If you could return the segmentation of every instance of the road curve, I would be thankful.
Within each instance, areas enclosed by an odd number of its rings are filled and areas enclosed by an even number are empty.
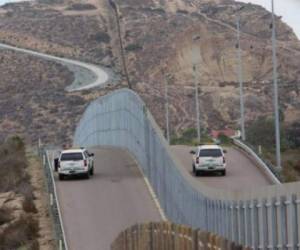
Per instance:
[[[48,60],[56,61],[64,65],[69,68],[69,70],[73,72],[75,76],[75,82],[71,86],[67,87],[67,90],[72,91],[77,91],[81,90],[88,89],[106,84],[109,79],[109,74],[98,66],[78,61],[54,56],[34,51],[20,48],[0,43],[0,49],[6,49],[13,50],[19,52],[28,54]]]
[[[190,153],[189,153],[191,149],[195,149],[195,147],[183,146],[176,145],[178,146],[172,146],[171,149],[173,156],[177,159],[180,164],[182,168],[190,173],[190,181],[195,183],[195,185],[199,184],[200,182],[214,188],[225,190],[236,190],[234,191],[252,189],[258,187],[265,186],[273,184],[259,169],[251,160],[238,150],[234,148],[226,148],[227,152],[226,156],[227,166],[227,172],[225,177],[214,174],[207,174],[203,176],[199,177],[195,177],[192,172],[192,157]]]
[[[111,148],[101,148],[92,150],[95,154],[95,174],[91,179],[87,180],[79,178],[62,181],[58,181],[56,176],[56,184],[67,241],[70,250],[109,250],[111,243],[121,231],[134,224],[150,221],[160,221],[161,217],[147,189],[143,178],[134,160],[125,151]]]

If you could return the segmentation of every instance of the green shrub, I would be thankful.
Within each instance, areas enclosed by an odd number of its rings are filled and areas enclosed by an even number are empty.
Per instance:
[[[143,49],[143,48],[140,44],[134,43],[136,44],[130,44],[127,46],[125,48],[126,51],[135,51]]]
[[[108,33],[104,32],[101,31],[91,35],[90,38],[91,40],[95,40],[100,43],[109,43],[111,38],[110,37]]]
[[[173,145],[192,145],[194,146],[199,144],[198,140],[197,129],[193,128],[189,128],[185,130],[184,130],[180,136],[173,136],[172,135],[170,144]],[[207,133],[202,131],[201,136],[201,143],[213,143],[213,141],[209,135]]]
[[[68,10],[73,10],[82,11],[89,10],[93,10],[97,9],[96,6],[92,5],[93,4],[83,3],[75,3],[73,4],[67,8],[65,9]]]
[[[256,147],[260,145],[269,151],[274,150],[276,144],[275,143],[275,132],[274,119],[264,117],[260,117],[249,126],[247,127],[246,132],[246,136],[247,140],[251,145],[256,146]],[[288,144],[285,138],[285,132],[283,126],[281,126],[281,132],[280,130],[281,138],[281,147],[282,151],[286,150],[288,146]]]
[[[232,139],[229,137],[221,133],[218,137],[219,142],[222,144],[223,144],[227,145],[232,144]]]

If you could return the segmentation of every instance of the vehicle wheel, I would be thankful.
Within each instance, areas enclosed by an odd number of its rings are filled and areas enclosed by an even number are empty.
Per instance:
[[[195,176],[198,176],[196,177],[201,176],[201,171],[195,170]]]
[[[93,177],[94,173],[94,167],[92,167],[90,171],[90,175],[92,175]]]
[[[193,165],[193,174],[197,173],[196,172],[195,165]]]
[[[89,171],[85,174],[85,178],[88,179],[90,178],[90,172]]]
[[[59,180],[64,180],[64,175],[63,174],[59,174]]]
[[[226,170],[224,170],[221,172],[222,176],[226,176]]]

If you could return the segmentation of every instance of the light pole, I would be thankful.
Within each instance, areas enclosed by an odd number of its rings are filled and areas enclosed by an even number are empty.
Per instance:
[[[193,67],[193,72],[195,87],[195,96],[196,114],[196,123],[197,133],[197,137],[199,144],[201,141],[201,132],[200,115],[199,98],[198,85],[199,79],[198,75],[199,71],[197,67],[197,60],[196,56],[198,55],[198,52],[195,46],[196,46],[194,43],[193,48],[193,55],[195,59],[194,58]],[[193,42],[198,41],[200,38],[199,34],[198,36],[193,36]],[[199,65],[199,60],[198,63]]]
[[[199,99],[198,84],[198,80],[197,67],[194,63],[193,68],[193,70],[195,86],[195,97],[196,113],[196,117],[197,135],[198,141],[200,144],[201,140],[201,131],[200,116]]]
[[[274,95],[274,102],[275,122],[275,127],[276,147],[276,162],[278,170],[281,170],[281,159],[280,138],[280,132],[279,115],[278,94],[278,76],[277,69],[276,40],[276,30],[275,23],[274,4],[274,0],[271,0],[272,10],[272,51],[273,71],[273,75]]]
[[[246,140],[245,129],[245,123],[244,104],[243,83],[243,75],[242,60],[241,56],[240,37],[240,17],[238,14],[237,21],[237,42],[238,60],[238,74],[240,93],[240,115],[241,137],[244,142]]]
[[[170,145],[170,140],[169,123],[169,104],[168,87],[168,76],[164,75],[165,79],[165,113],[166,129],[166,138],[169,145]]]

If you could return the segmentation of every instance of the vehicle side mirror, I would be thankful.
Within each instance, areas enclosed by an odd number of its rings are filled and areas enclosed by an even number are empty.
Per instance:
[[[60,159],[56,158],[54,160],[54,171],[57,172],[58,170],[59,160]]]
[[[227,150],[223,150],[223,153],[226,154],[227,152]]]
[[[93,157],[94,155],[94,153],[91,153],[88,155]]]
[[[191,154],[195,155],[197,153],[193,150],[191,150],[190,153]]]

